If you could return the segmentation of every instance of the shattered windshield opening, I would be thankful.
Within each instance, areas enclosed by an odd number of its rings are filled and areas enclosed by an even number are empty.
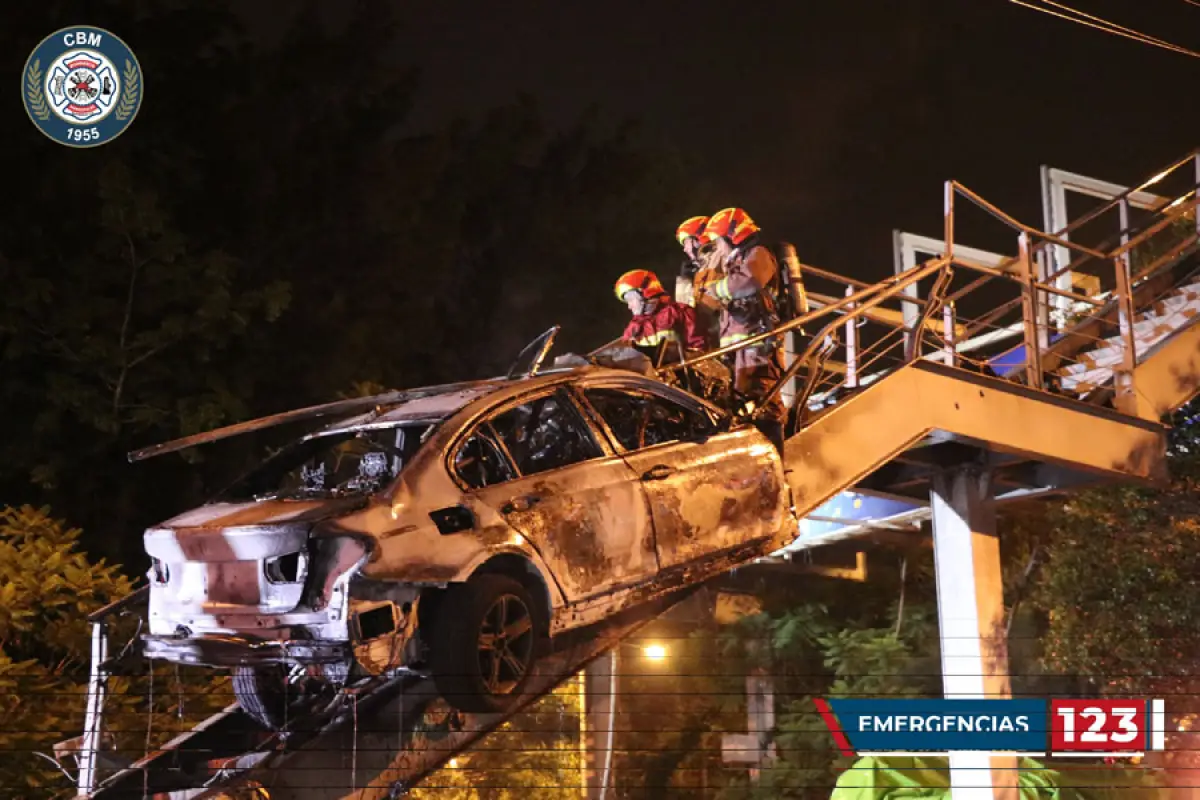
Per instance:
[[[283,449],[222,492],[219,499],[228,502],[274,499],[312,499],[369,495],[386,487],[399,473],[417,451],[434,426],[424,423],[392,426],[320,435],[300,441]]]

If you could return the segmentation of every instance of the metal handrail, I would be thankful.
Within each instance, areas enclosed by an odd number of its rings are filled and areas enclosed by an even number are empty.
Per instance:
[[[670,370],[681,369],[755,345],[801,327],[823,316],[834,314],[850,306],[854,307],[825,327],[844,324],[847,320],[862,317],[864,311],[877,307],[881,302],[897,295],[899,290],[942,269],[947,261],[943,258],[936,258],[845,297],[837,302],[798,316],[769,331],[754,335],[735,343],[718,348],[677,364],[670,365]],[[868,301],[868,296],[882,294],[878,300]],[[814,338],[823,339],[825,334],[817,334]],[[669,371],[664,368],[659,374]]]
[[[1200,200],[1194,198],[1191,203],[1180,202],[1197,193],[1195,189],[1175,199],[1167,208],[1169,211],[1157,212],[1162,214],[1162,218],[1124,243],[1119,246],[1108,255],[1109,258],[1117,258],[1130,251],[1135,247],[1147,241],[1156,234],[1167,228],[1173,223],[1186,214],[1188,210],[1195,208]],[[1178,208],[1174,210],[1169,210],[1177,204]]]
[[[1113,298],[1101,299],[1060,288],[1049,283],[1073,265],[1039,281],[1030,273],[1034,257],[1055,245],[1085,255],[1084,261],[1094,258],[1116,265],[1135,247],[1145,242],[1200,205],[1200,192],[1194,189],[1152,211],[1160,217],[1131,237],[1126,229],[1116,250],[1106,241],[1103,250],[1079,244],[1020,222],[962,184],[952,180],[946,182],[945,253],[873,285],[807,265],[800,265],[806,273],[858,289],[845,297],[806,312],[777,327],[669,366],[671,370],[690,367],[764,342],[806,326],[822,316],[827,320],[761,401],[759,412],[805,367],[824,374],[830,372],[822,362],[815,366],[812,358],[819,348],[829,347],[829,338],[838,327],[871,321],[871,313],[890,298],[923,307],[916,325],[877,318],[873,321],[892,328],[892,332],[862,351],[850,340],[845,341],[848,362],[845,382],[849,385],[864,386],[863,368],[875,364],[897,345],[888,341],[897,330],[906,334],[903,364],[925,357],[925,321],[935,313],[999,277],[1019,284],[1022,296],[995,307],[976,320],[964,320],[963,336],[956,329],[940,350],[953,361],[960,349],[975,349],[993,341],[1022,335],[1013,325],[978,337],[971,335],[985,329],[998,327],[994,322],[1020,306],[1025,313],[1024,338],[1032,362],[1026,369],[1040,372],[1037,360],[1048,345],[1041,330],[1046,323],[1037,309],[1048,295],[1060,297],[1094,309],[1085,316],[1091,318],[1112,306]],[[997,268],[954,257],[954,196],[961,196],[1020,233],[1022,254]],[[946,296],[925,299],[904,294],[905,289],[934,274],[939,274],[938,286]],[[1198,149],[1157,175],[1109,201],[1109,208],[1162,179],[1200,153]],[[949,293],[949,281],[956,265],[980,274],[964,287]],[[1187,247],[1186,241],[1156,263],[1178,255]],[[1063,230],[1063,234],[1080,226],[1084,221],[1077,220]],[[1092,220],[1104,210],[1098,209],[1084,217]],[[806,383],[806,397],[812,387],[815,374]],[[1003,269],[1010,264],[1020,264],[1020,271]]]
[[[823,346],[826,338],[834,329],[864,315],[866,311],[895,296],[905,287],[929,275],[945,271],[952,260],[945,257],[939,257],[898,275],[901,280],[888,281],[877,285],[877,296],[861,303],[863,297],[873,293],[867,290],[848,296],[843,302],[847,304],[853,303],[854,307],[844,316],[832,320],[813,336],[806,348],[784,372],[782,376],[760,401],[760,413],[782,389],[806,364],[819,346]]]
[[[1100,258],[1104,258],[1105,254],[1082,245],[1066,240],[1023,223],[990,203],[981,196],[956,181],[948,181],[955,191],[970,200],[982,209],[1017,230],[1069,249],[1076,250]]]
[[[1086,222],[1097,218],[1103,213],[1117,208],[1130,196],[1159,181],[1200,153],[1197,151],[1185,157],[1150,180],[1115,197],[1110,201],[1069,224],[1055,235],[1061,236],[1076,229]],[[1087,257],[1069,262],[1050,275],[1044,277],[1043,280],[1050,281],[1064,274],[1075,270],[1081,265],[1096,257],[1089,255]],[[1153,214],[1166,214],[1188,197],[1196,193],[1196,188],[1152,210]],[[1122,229],[1115,234],[1104,239],[1096,247],[1107,252],[1110,247],[1119,246],[1122,238],[1129,231]],[[1038,242],[1034,248],[1034,252],[1040,252],[1052,245],[1050,242]],[[1171,214],[1172,218],[1182,216],[1185,211]],[[1193,206],[1197,205],[1197,201],[1193,201]],[[1113,255],[1110,251],[1108,258]]]
[[[1200,153],[1200,149],[1192,151],[1138,186],[1131,188],[1116,196],[1106,203],[1074,220],[1054,234],[1059,236],[1067,234],[1118,206],[1121,202],[1129,197],[1166,178],[1180,167],[1191,161]]]

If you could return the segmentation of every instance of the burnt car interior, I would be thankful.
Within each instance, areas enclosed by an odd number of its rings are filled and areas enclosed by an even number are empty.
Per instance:
[[[592,436],[589,428],[568,394],[561,390],[540,396],[498,413],[479,424],[458,449],[453,460],[454,472],[468,489],[479,489],[600,457],[603,453]],[[661,444],[683,441],[703,441],[721,431],[722,425],[703,409],[695,409],[653,394],[613,388],[590,388],[582,391],[587,403],[607,425],[624,451],[635,451]]]
[[[455,473],[469,488],[478,489],[516,479],[511,465],[515,465],[518,474],[526,476],[564,467],[604,455],[585,423],[579,416],[567,395],[558,390],[502,411],[479,425],[458,450],[454,462]]]
[[[718,433],[719,427],[708,414],[700,410],[694,410],[649,393],[637,393],[605,388],[584,389],[584,395],[588,403],[604,421],[625,451],[634,451],[668,442],[701,440]]]
[[[411,423],[314,435],[284,448],[222,492],[218,499],[227,502],[258,501],[272,499],[307,499],[370,495],[382,489],[395,479],[433,429],[430,423]]]

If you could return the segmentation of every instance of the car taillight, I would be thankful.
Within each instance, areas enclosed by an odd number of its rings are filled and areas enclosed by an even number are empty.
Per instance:
[[[154,582],[161,585],[167,584],[170,579],[170,571],[167,564],[158,559],[152,559],[152,573]]]

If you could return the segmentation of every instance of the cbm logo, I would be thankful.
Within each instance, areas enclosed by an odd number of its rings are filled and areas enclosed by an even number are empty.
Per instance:
[[[106,30],[88,26],[75,26],[50,33],[32,52],[23,70],[22,93],[25,106],[31,119],[42,133],[63,145],[81,148],[93,147],[112,141],[129,127],[141,106],[143,91],[141,67],[131,49],[117,36]]]

